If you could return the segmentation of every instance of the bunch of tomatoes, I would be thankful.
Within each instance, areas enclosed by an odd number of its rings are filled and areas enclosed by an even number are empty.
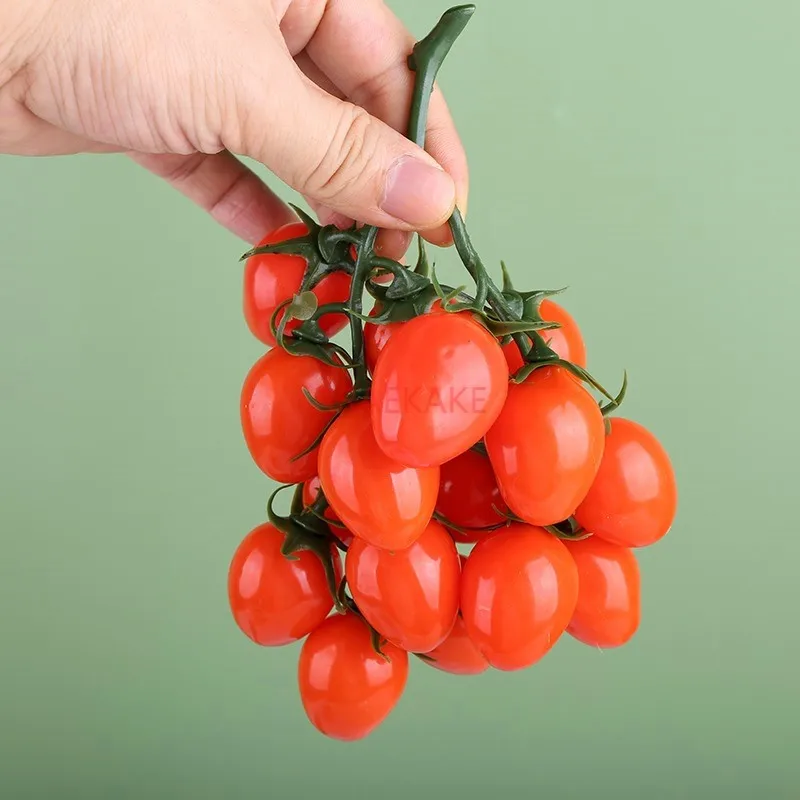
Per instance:
[[[422,246],[415,270],[376,256],[364,230],[322,228],[306,217],[269,234],[245,261],[244,313],[250,330],[268,349],[245,377],[240,408],[245,442],[256,465],[271,479],[294,491],[290,514],[279,516],[270,500],[267,521],[255,527],[238,547],[229,568],[228,591],[233,616],[240,629],[259,646],[272,647],[303,640],[298,663],[299,692],[305,712],[319,732],[342,741],[364,738],[383,722],[404,694],[411,654],[427,667],[458,675],[527,669],[548,653],[565,632],[592,647],[612,648],[630,641],[640,622],[640,577],[634,550],[657,542],[668,532],[677,510],[676,484],[668,455],[654,435],[637,422],[616,415],[622,397],[602,405],[593,393],[599,386],[586,371],[586,348],[577,323],[549,292],[515,292],[507,275],[502,291],[472,297],[432,280]],[[349,324],[352,353],[331,340]],[[363,289],[375,300],[368,314],[360,307]]]

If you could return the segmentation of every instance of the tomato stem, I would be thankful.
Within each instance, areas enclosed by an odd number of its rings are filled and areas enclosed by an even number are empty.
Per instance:
[[[357,255],[354,269],[348,306],[355,313],[349,314],[352,349],[352,361],[354,365],[354,397],[358,399],[368,396],[370,388],[370,382],[367,370],[364,347],[363,323],[360,317],[363,313],[363,296],[367,280],[372,268],[374,246],[378,230],[376,226],[367,226],[362,232],[361,240],[357,248]]]

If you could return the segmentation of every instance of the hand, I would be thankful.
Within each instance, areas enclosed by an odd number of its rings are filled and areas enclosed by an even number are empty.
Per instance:
[[[395,231],[390,249],[405,249],[411,230],[421,230],[434,243],[450,242],[446,221],[456,204],[465,213],[468,180],[465,155],[442,95],[435,90],[430,109],[426,153],[404,137],[413,80],[406,61],[414,40],[382,0],[5,0],[0,9],[0,152],[24,155],[53,155],[86,152],[125,152],[207,210],[216,220],[251,243],[292,217],[290,210],[233,154],[256,159],[306,198],[324,222],[347,223],[354,219]]]

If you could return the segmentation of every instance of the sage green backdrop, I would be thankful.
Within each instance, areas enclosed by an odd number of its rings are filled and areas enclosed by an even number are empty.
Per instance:
[[[475,242],[488,262],[504,259],[529,287],[571,286],[563,300],[584,327],[593,371],[613,386],[627,367],[632,383],[626,411],[656,431],[673,455],[681,492],[680,514],[670,536],[641,555],[644,595],[641,633],[625,649],[600,653],[566,638],[531,671],[459,679],[414,663],[406,695],[388,723],[363,744],[343,745],[318,736],[303,715],[294,682],[298,647],[265,651],[249,643],[230,620],[224,587],[228,562],[241,537],[262,519],[269,485],[249,460],[239,429],[238,394],[243,376],[260,351],[240,317],[240,243],[162,184],[119,156],[0,161],[0,538],[0,795],[4,798],[340,798],[360,796],[434,798],[797,798],[798,687],[798,388],[796,298],[800,289],[800,105],[798,101],[800,6],[793,0],[675,0],[667,5],[630,0],[538,2],[484,0],[444,69],[441,80],[471,156],[472,186],[469,219]],[[426,32],[444,8],[423,0],[395,0],[394,7],[418,36]],[[450,254],[439,257],[447,278],[456,279],[456,264]]]

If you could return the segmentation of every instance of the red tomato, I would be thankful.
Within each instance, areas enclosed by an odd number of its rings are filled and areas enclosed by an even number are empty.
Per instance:
[[[417,469],[405,466],[388,457],[378,446],[371,425],[369,402],[363,401],[348,406],[331,426],[323,438],[319,454],[319,475],[324,492],[333,510],[352,533],[373,545],[391,550],[401,550],[413,544],[424,531],[433,513],[439,482],[439,467]]]
[[[677,509],[677,486],[669,456],[654,435],[638,423],[622,418],[613,418],[610,422],[612,431],[606,438],[605,451],[598,474],[587,495],[575,513],[576,519],[585,529],[606,540],[626,547],[641,547],[651,545],[667,534],[674,520]]]
[[[587,363],[586,348],[581,332],[575,320],[565,309],[549,299],[543,299],[540,305],[540,315],[545,321],[559,323],[562,327],[554,329],[542,330],[540,334],[548,345],[560,358],[585,368]],[[503,348],[510,373],[514,373],[523,366],[523,360],[518,347],[512,338]]]
[[[285,535],[270,524],[265,523],[253,529],[237,548],[229,568],[228,581],[228,593],[230,606],[237,625],[250,639],[262,646],[275,646],[288,644],[305,636],[321,624],[333,607],[333,601],[322,563],[316,554],[306,551],[297,552],[295,560],[289,560],[280,553]],[[335,567],[342,567],[338,553],[334,548],[333,553]]]
[[[292,459],[312,444],[335,413],[316,409],[301,392],[304,387],[321,405],[329,406],[343,402],[352,388],[352,382],[347,369],[330,366],[310,356],[293,356],[280,349],[273,349],[262,356],[251,369],[244,382],[240,403],[241,424],[248,449],[259,468],[272,479],[284,483],[298,483],[309,479],[316,474],[317,449],[293,462]]]
[[[279,305],[299,292],[307,265],[306,260],[300,256],[283,254],[261,254],[250,257],[246,262],[244,273],[244,294],[243,303],[245,319],[250,330],[260,341],[269,346],[275,346],[275,341],[270,328],[271,318]],[[349,297],[351,279],[345,272],[336,272],[323,278],[313,290],[318,299],[320,305],[335,302],[346,302]],[[273,244],[307,234],[309,229],[302,223],[289,223],[270,233],[258,245]],[[324,333],[330,336],[341,330],[349,322],[345,314],[330,314],[320,318],[320,326]],[[287,324],[286,333],[299,326],[301,321],[293,320]]]
[[[407,323],[403,322],[394,322],[384,324],[366,323],[363,328],[366,363],[370,373],[374,374],[378,357],[393,334],[401,327]],[[427,313],[443,313],[442,305],[440,300],[436,300],[431,306]],[[376,303],[369,315],[373,317],[380,313],[381,303]]]
[[[490,666],[468,634],[463,618],[459,615],[450,634],[443,643],[427,654],[433,660],[424,662],[437,669],[453,674],[462,675],[473,675],[485,672]]]
[[[437,501],[436,510],[455,525],[464,530],[449,529],[455,541],[465,543],[476,542],[485,535],[487,531],[475,530],[504,522],[505,518],[496,512],[492,506],[507,512],[507,506],[503,500],[489,460],[486,456],[473,450],[469,450],[454,459],[441,465],[440,489]]]
[[[605,438],[604,420],[598,405],[586,389],[564,367],[544,367],[535,371],[524,383],[511,385],[501,416],[485,436],[485,444],[504,500],[517,516],[534,525],[551,525],[569,518],[587,494],[600,466]]]
[[[467,561],[462,574],[461,608],[467,632],[492,667],[508,671],[522,669],[533,664],[546,654],[560,637],[571,619],[578,598],[578,572],[574,561],[560,540],[541,528],[515,523],[506,528],[490,534],[475,545]]]
[[[567,631],[576,639],[591,646],[606,648],[621,646],[632,638],[638,628],[640,619],[640,578],[638,565],[632,550],[592,537],[577,541],[564,541],[565,545],[576,563],[579,579],[579,588],[577,604]]]
[[[381,649],[387,660],[373,650],[369,628],[361,618],[352,613],[330,616],[308,636],[301,649],[298,668],[298,681],[302,704],[309,719],[320,732],[334,739],[352,741],[365,738],[383,722],[396,705],[404,691],[408,672],[408,654],[390,643],[384,644]]]
[[[420,537],[407,549],[392,552],[376,547],[356,538],[347,554],[345,574],[352,596],[361,612],[370,624],[391,642],[407,651],[425,653],[440,645],[452,630],[458,610],[461,572],[459,556],[455,544],[443,526],[432,520]]]
[[[508,389],[508,370],[499,342],[468,313],[442,313],[419,316],[407,322],[391,336],[377,362],[372,389],[372,422],[378,444],[387,455],[404,464],[419,467],[437,466],[459,455],[481,439],[500,414]]]

